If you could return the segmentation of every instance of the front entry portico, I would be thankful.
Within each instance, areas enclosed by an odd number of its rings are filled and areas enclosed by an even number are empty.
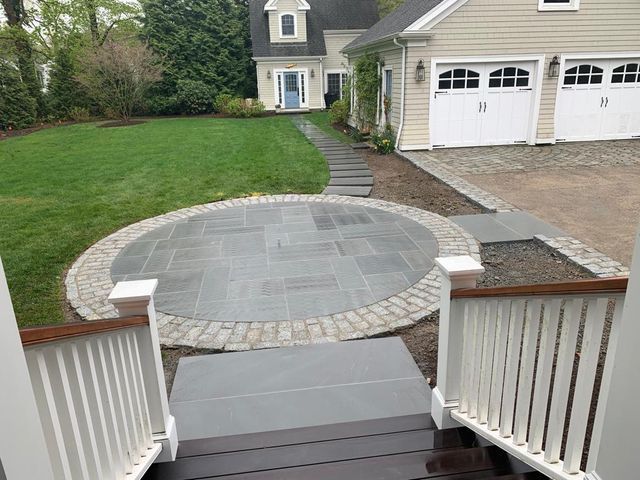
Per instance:
[[[276,72],[275,96],[282,109],[296,110],[294,109],[308,108],[308,101],[307,96],[308,88],[306,83],[307,75],[306,70],[284,70]]]

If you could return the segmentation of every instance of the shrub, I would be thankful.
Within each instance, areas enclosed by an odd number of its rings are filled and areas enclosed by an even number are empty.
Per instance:
[[[388,154],[394,151],[395,147],[395,135],[391,127],[387,126],[382,133],[374,133],[371,138],[372,142],[374,146],[374,150],[378,153],[384,155]]]
[[[176,96],[153,96],[147,100],[146,108],[147,112],[153,115],[172,115],[179,114],[180,110]]]
[[[179,80],[177,83],[177,91],[176,98],[181,112],[189,114],[202,114],[211,112],[213,109],[213,91],[208,85],[201,81],[195,80]]]
[[[22,82],[18,70],[9,62],[0,59],[0,130],[17,129],[26,128],[33,125],[36,119],[37,107],[36,101],[30,94],[27,85]]]
[[[349,115],[349,102],[345,99],[340,100],[336,100],[331,106],[329,112],[329,120],[331,124],[339,123],[344,124],[346,123]]]
[[[233,95],[225,93],[222,93],[217,96],[214,101],[214,111],[222,113],[228,113],[228,107],[229,103],[234,99]]]
[[[265,111],[265,106],[261,101],[254,99],[245,99],[238,97],[232,97],[229,99],[225,99],[225,104],[220,106],[223,108],[219,111],[233,117],[241,118],[256,117],[262,115]]]
[[[77,122],[84,122],[89,121],[91,117],[89,109],[85,107],[80,107],[76,106],[71,108],[66,117]]]
[[[70,51],[65,48],[61,48],[56,55],[51,69],[46,98],[48,106],[51,116],[57,119],[63,119],[72,118],[71,111],[75,108],[80,108],[87,107],[89,103],[85,90],[75,78],[77,71],[75,63]]]

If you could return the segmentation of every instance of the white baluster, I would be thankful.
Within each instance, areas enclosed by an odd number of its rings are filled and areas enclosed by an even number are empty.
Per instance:
[[[498,304],[497,300],[492,300],[487,303],[487,316],[485,322],[485,331],[481,364],[481,370],[479,392],[478,415],[478,423],[482,424],[486,424],[488,420],[489,401],[494,359],[493,358],[495,345],[497,316]]]
[[[473,302],[466,299],[456,300],[462,303],[463,308],[459,309],[464,311],[463,343],[462,352],[462,363],[459,410],[462,414],[468,412],[470,386],[473,368],[473,351],[472,344],[474,323],[472,314],[473,306]]]
[[[592,395],[604,324],[608,301],[608,298],[590,299],[586,318],[579,364],[571,413],[571,417],[567,439],[563,470],[568,473],[577,473],[580,467],[591,402]]]
[[[500,302],[497,319],[493,369],[492,368],[491,390],[489,404],[489,413],[487,423],[488,430],[497,430],[499,426],[506,358],[507,345],[510,321],[511,300],[505,300]]]
[[[536,360],[536,352],[541,310],[541,302],[538,298],[533,300],[529,300],[527,304],[523,340],[522,354],[521,358],[517,394],[513,439],[514,444],[519,445],[523,445],[526,441],[532,390],[534,369]]]
[[[469,407],[468,418],[477,418],[478,410],[481,370],[482,356],[482,348],[485,335],[486,303],[483,299],[475,302],[474,321],[473,354],[472,376],[470,386]]]
[[[531,421],[528,448],[529,453],[540,453],[542,449],[543,439],[553,364],[561,306],[561,298],[555,298],[549,302],[545,302],[544,315],[542,324],[540,345],[538,353],[538,365],[536,373],[535,388],[531,414]]]
[[[513,432],[513,421],[516,396],[516,390],[518,375],[518,367],[520,356],[521,342],[525,304],[525,300],[516,300],[514,303],[514,310],[510,325],[506,361],[502,406],[499,429],[502,437],[510,437]]]
[[[115,358],[115,362],[114,368],[121,367],[124,389],[125,410],[127,421],[127,429],[131,435],[131,450],[132,460],[135,465],[140,464],[140,451],[141,439],[134,403],[132,392],[132,388],[126,355],[122,340],[122,334],[114,336],[118,346],[118,357]]]
[[[560,461],[560,453],[567,410],[568,398],[576,348],[576,343],[583,303],[583,298],[574,298],[565,304],[555,372],[545,448],[544,460],[549,463],[556,463]]]

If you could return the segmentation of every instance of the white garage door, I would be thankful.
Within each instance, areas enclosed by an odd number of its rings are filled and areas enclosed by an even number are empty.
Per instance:
[[[640,136],[640,59],[619,59],[611,60],[603,59],[597,60],[572,60],[566,62],[564,72],[560,79],[561,84],[556,107],[556,138],[560,141],[572,141],[629,138]]]
[[[510,63],[462,64],[438,64],[436,68],[436,85],[432,105],[431,142],[434,147],[445,147],[525,143],[530,129],[533,109],[534,62],[508,62]]]

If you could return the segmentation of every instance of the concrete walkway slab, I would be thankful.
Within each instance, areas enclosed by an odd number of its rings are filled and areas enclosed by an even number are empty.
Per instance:
[[[430,390],[407,348],[399,337],[363,341],[318,345],[184,358],[180,360],[170,400],[171,409],[179,426],[179,441],[283,431],[302,428],[322,427],[339,429],[344,423],[365,422],[383,422],[387,424],[395,418],[430,414]]]
[[[481,243],[492,243],[531,240],[537,234],[554,237],[565,235],[563,231],[549,224],[526,212],[501,212],[503,213],[474,215],[453,216],[449,219],[459,225],[475,237]]]

